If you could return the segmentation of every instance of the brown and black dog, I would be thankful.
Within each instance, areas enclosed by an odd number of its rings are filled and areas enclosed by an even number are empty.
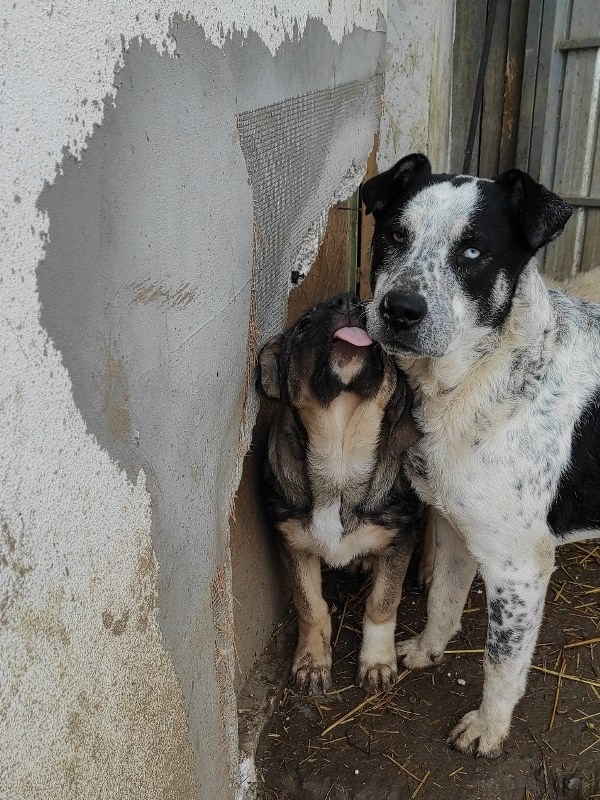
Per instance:
[[[259,386],[268,397],[279,401],[270,429],[265,471],[268,506],[272,520],[280,538],[282,557],[290,581],[299,622],[299,637],[291,672],[297,686],[314,694],[326,691],[331,687],[331,618],[321,590],[321,561],[334,568],[348,567],[359,559],[369,559],[373,571],[372,590],[366,602],[357,681],[370,691],[389,687],[396,677],[397,663],[394,640],[397,612],[405,572],[414,546],[416,521],[421,508],[401,469],[401,454],[420,437],[411,420],[407,386],[404,376],[365,331],[363,306],[355,295],[341,294],[309,310],[293,327],[268,342],[259,355]]]

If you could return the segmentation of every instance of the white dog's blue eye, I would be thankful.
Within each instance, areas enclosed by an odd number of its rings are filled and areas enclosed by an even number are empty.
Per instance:
[[[404,242],[406,237],[404,233],[400,231],[393,231],[391,235],[393,240],[398,243],[402,243]]]
[[[465,250],[462,255],[466,258],[471,260],[475,260],[481,256],[481,251],[474,247],[470,247]]]

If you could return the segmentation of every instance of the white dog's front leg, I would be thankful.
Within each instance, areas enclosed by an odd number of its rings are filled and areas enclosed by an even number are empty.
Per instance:
[[[434,571],[427,606],[427,623],[420,636],[397,643],[397,653],[407,668],[415,669],[429,667],[441,661],[447,642],[460,629],[460,621],[465,602],[476,571],[476,561],[469,553],[463,541],[446,519],[436,514],[436,547]]]
[[[487,757],[497,757],[509,732],[513,710],[525,690],[526,680],[542,619],[545,596],[554,561],[553,547],[549,546],[535,557],[518,555],[514,560],[507,558],[504,563],[486,571],[483,576],[486,588],[488,612],[488,627],[484,663],[484,682],[482,703],[479,708],[466,714],[451,733],[448,740],[456,749]]]

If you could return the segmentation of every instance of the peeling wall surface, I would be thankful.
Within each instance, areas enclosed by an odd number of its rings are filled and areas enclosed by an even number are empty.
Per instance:
[[[385,90],[379,150],[377,156],[377,163],[380,171],[392,166],[397,160],[410,153],[419,152],[427,153],[436,171],[447,169],[449,133],[452,51],[454,28],[454,0],[395,0],[388,3],[387,18],[387,41],[385,59]]]
[[[274,5],[241,0],[179,4],[133,0],[127,3],[17,2],[2,12],[0,110],[0,346],[2,354],[0,377],[0,797],[12,800],[105,798],[226,800],[236,793],[237,745],[228,514],[255,414],[250,371],[255,346],[283,324],[290,267],[312,261],[328,206],[358,185],[378,123],[385,28],[377,0],[285,0]],[[319,137],[303,139],[320,120]],[[283,114],[276,130],[269,110]]]

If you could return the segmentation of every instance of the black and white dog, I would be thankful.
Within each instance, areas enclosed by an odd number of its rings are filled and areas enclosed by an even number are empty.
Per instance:
[[[496,757],[509,731],[513,709],[523,693],[543,613],[544,600],[557,545],[600,535],[600,305],[579,301],[546,287],[533,260],[536,251],[560,234],[572,211],[563,201],[524,173],[513,169],[492,180],[432,173],[427,157],[415,153],[364,184],[363,200],[376,219],[372,250],[372,286],[375,296],[368,309],[368,331],[406,372],[416,396],[415,419],[423,435],[407,456],[410,479],[423,500],[437,509],[437,552],[426,627],[418,637],[399,643],[398,653],[408,668],[423,668],[439,661],[451,636],[457,631],[468,590],[478,568],[485,582],[489,619],[484,661],[483,699],[479,708],[465,715],[448,739],[458,750]]]

